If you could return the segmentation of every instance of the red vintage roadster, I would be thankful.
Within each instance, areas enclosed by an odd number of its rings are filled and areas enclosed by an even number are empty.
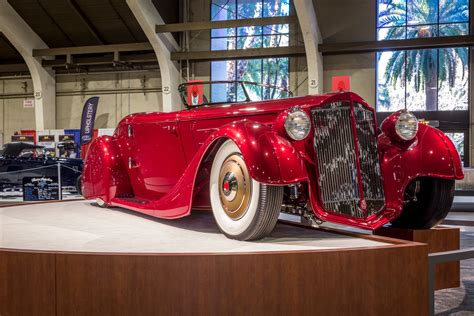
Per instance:
[[[281,211],[297,214],[314,223],[328,221],[366,229],[375,229],[388,223],[401,227],[420,229],[432,227],[444,219],[452,204],[454,192],[454,180],[464,178],[460,158],[451,140],[438,130],[418,122],[414,115],[404,110],[392,114],[378,128],[374,110],[358,95],[348,92],[250,102],[252,96],[266,94],[268,90],[258,93],[246,87],[246,83],[219,82],[210,85],[211,91],[206,89],[207,83],[190,83],[179,86],[186,110],[170,113],[140,113],[127,116],[119,124],[113,136],[100,137],[93,142],[86,158],[83,175],[83,194],[87,199],[95,198],[99,206],[118,206],[161,218],[174,219],[189,215],[192,209],[211,209],[221,231],[230,238],[242,240],[257,240],[272,232]],[[227,96],[222,100],[214,100],[223,95]]]

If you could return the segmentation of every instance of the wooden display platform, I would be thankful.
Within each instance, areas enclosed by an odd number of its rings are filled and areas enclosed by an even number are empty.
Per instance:
[[[158,220],[117,209],[100,209],[85,201],[28,205],[0,209],[0,316],[127,315],[404,315],[428,315],[428,248],[427,244],[378,236],[349,233],[332,229],[316,229],[280,221],[271,236],[257,242],[241,242],[227,239],[219,232],[210,214],[197,214],[175,221]]]
[[[460,232],[459,228],[438,226],[432,229],[417,230],[385,227],[383,227],[374,232],[377,235],[429,244],[428,245],[428,252],[430,253],[441,252],[460,249]],[[450,288],[455,288],[460,287],[460,261],[438,264],[435,273],[435,290]]]
[[[216,254],[111,254],[35,252],[0,249],[0,316],[42,315],[278,315],[424,315],[428,314],[427,246],[419,243],[402,243],[394,241],[392,246],[335,250]]]

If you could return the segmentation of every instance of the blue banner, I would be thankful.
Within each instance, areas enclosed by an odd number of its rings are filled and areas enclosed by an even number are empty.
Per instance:
[[[83,109],[81,123],[80,141],[81,145],[84,145],[90,143],[93,137],[94,128],[94,124],[98,103],[100,97],[93,97],[88,99],[85,104]]]

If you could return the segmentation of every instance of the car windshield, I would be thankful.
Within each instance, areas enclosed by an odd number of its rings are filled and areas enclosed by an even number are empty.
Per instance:
[[[274,86],[242,81],[218,81],[210,82],[192,81],[180,85],[179,90],[183,104],[188,107],[193,107],[227,103],[233,103],[287,98],[292,96],[291,92],[284,88]]]

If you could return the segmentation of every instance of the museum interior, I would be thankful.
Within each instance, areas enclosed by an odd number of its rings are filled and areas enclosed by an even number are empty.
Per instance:
[[[474,315],[474,110],[474,79],[474,3],[465,0],[0,0],[0,316],[76,315]]]

